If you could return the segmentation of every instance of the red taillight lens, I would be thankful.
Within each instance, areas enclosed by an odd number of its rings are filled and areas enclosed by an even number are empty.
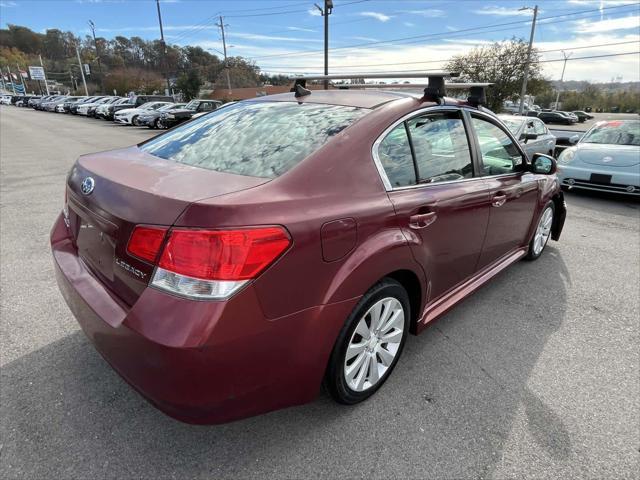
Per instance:
[[[127,250],[129,254],[150,262],[155,264],[167,230],[166,228],[156,227],[136,226],[127,245]]]
[[[254,278],[280,256],[290,246],[290,239],[286,231],[280,227],[265,227],[229,230],[207,230],[175,229],[171,230],[158,265],[161,268],[179,274],[206,280],[221,280],[232,281],[245,280]]]

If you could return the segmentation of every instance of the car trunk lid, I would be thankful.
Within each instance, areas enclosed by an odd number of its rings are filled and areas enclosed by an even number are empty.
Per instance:
[[[84,156],[77,161],[69,175],[67,185],[67,201],[69,222],[78,254],[89,269],[108,287],[131,306],[147,285],[153,271],[153,264],[130,255],[127,251],[127,243],[136,224],[171,226],[188,205],[198,200],[222,195],[254,187],[268,181],[268,179],[216,172],[161,159],[145,153],[135,147]]]

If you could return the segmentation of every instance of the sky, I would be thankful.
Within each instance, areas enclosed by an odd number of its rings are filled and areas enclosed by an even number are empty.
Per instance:
[[[461,54],[481,45],[514,37],[529,39],[535,0],[454,0],[334,0],[334,7],[329,19],[329,72],[339,73],[438,70],[452,55]],[[290,75],[322,73],[323,64],[323,18],[312,0],[160,0],[166,42],[179,45],[198,45],[220,56],[222,44],[218,20],[223,15],[229,55],[252,59],[263,71]],[[564,79],[597,81],[640,81],[640,2],[632,0],[537,0],[539,9],[534,44],[542,53],[544,73],[548,79],[560,79],[563,62],[563,50],[569,56]],[[159,31],[155,0],[0,0],[0,25],[19,24],[43,33],[47,28],[55,28],[81,35],[89,34],[87,22],[90,18],[96,25],[96,34],[109,39],[119,35],[158,39]]]

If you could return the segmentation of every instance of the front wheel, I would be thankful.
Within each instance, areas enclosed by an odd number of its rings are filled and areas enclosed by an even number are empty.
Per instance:
[[[405,289],[396,280],[385,278],[374,286],[365,294],[349,316],[336,340],[327,369],[324,382],[326,388],[335,400],[344,404],[355,404],[367,399],[388,379],[400,356],[408,334],[410,314],[409,298]]]
[[[551,235],[552,228],[555,211],[555,206],[552,200],[550,201],[543,210],[542,214],[541,214],[533,237],[529,245],[529,250],[527,255],[525,258],[528,260],[535,260],[540,257]]]

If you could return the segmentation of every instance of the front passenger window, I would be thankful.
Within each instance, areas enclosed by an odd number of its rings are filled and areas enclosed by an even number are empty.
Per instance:
[[[522,154],[511,139],[506,132],[494,124],[482,118],[472,115],[472,121],[477,137],[480,148],[482,158],[483,170],[485,175],[497,175],[509,173],[516,171],[523,162]]]

